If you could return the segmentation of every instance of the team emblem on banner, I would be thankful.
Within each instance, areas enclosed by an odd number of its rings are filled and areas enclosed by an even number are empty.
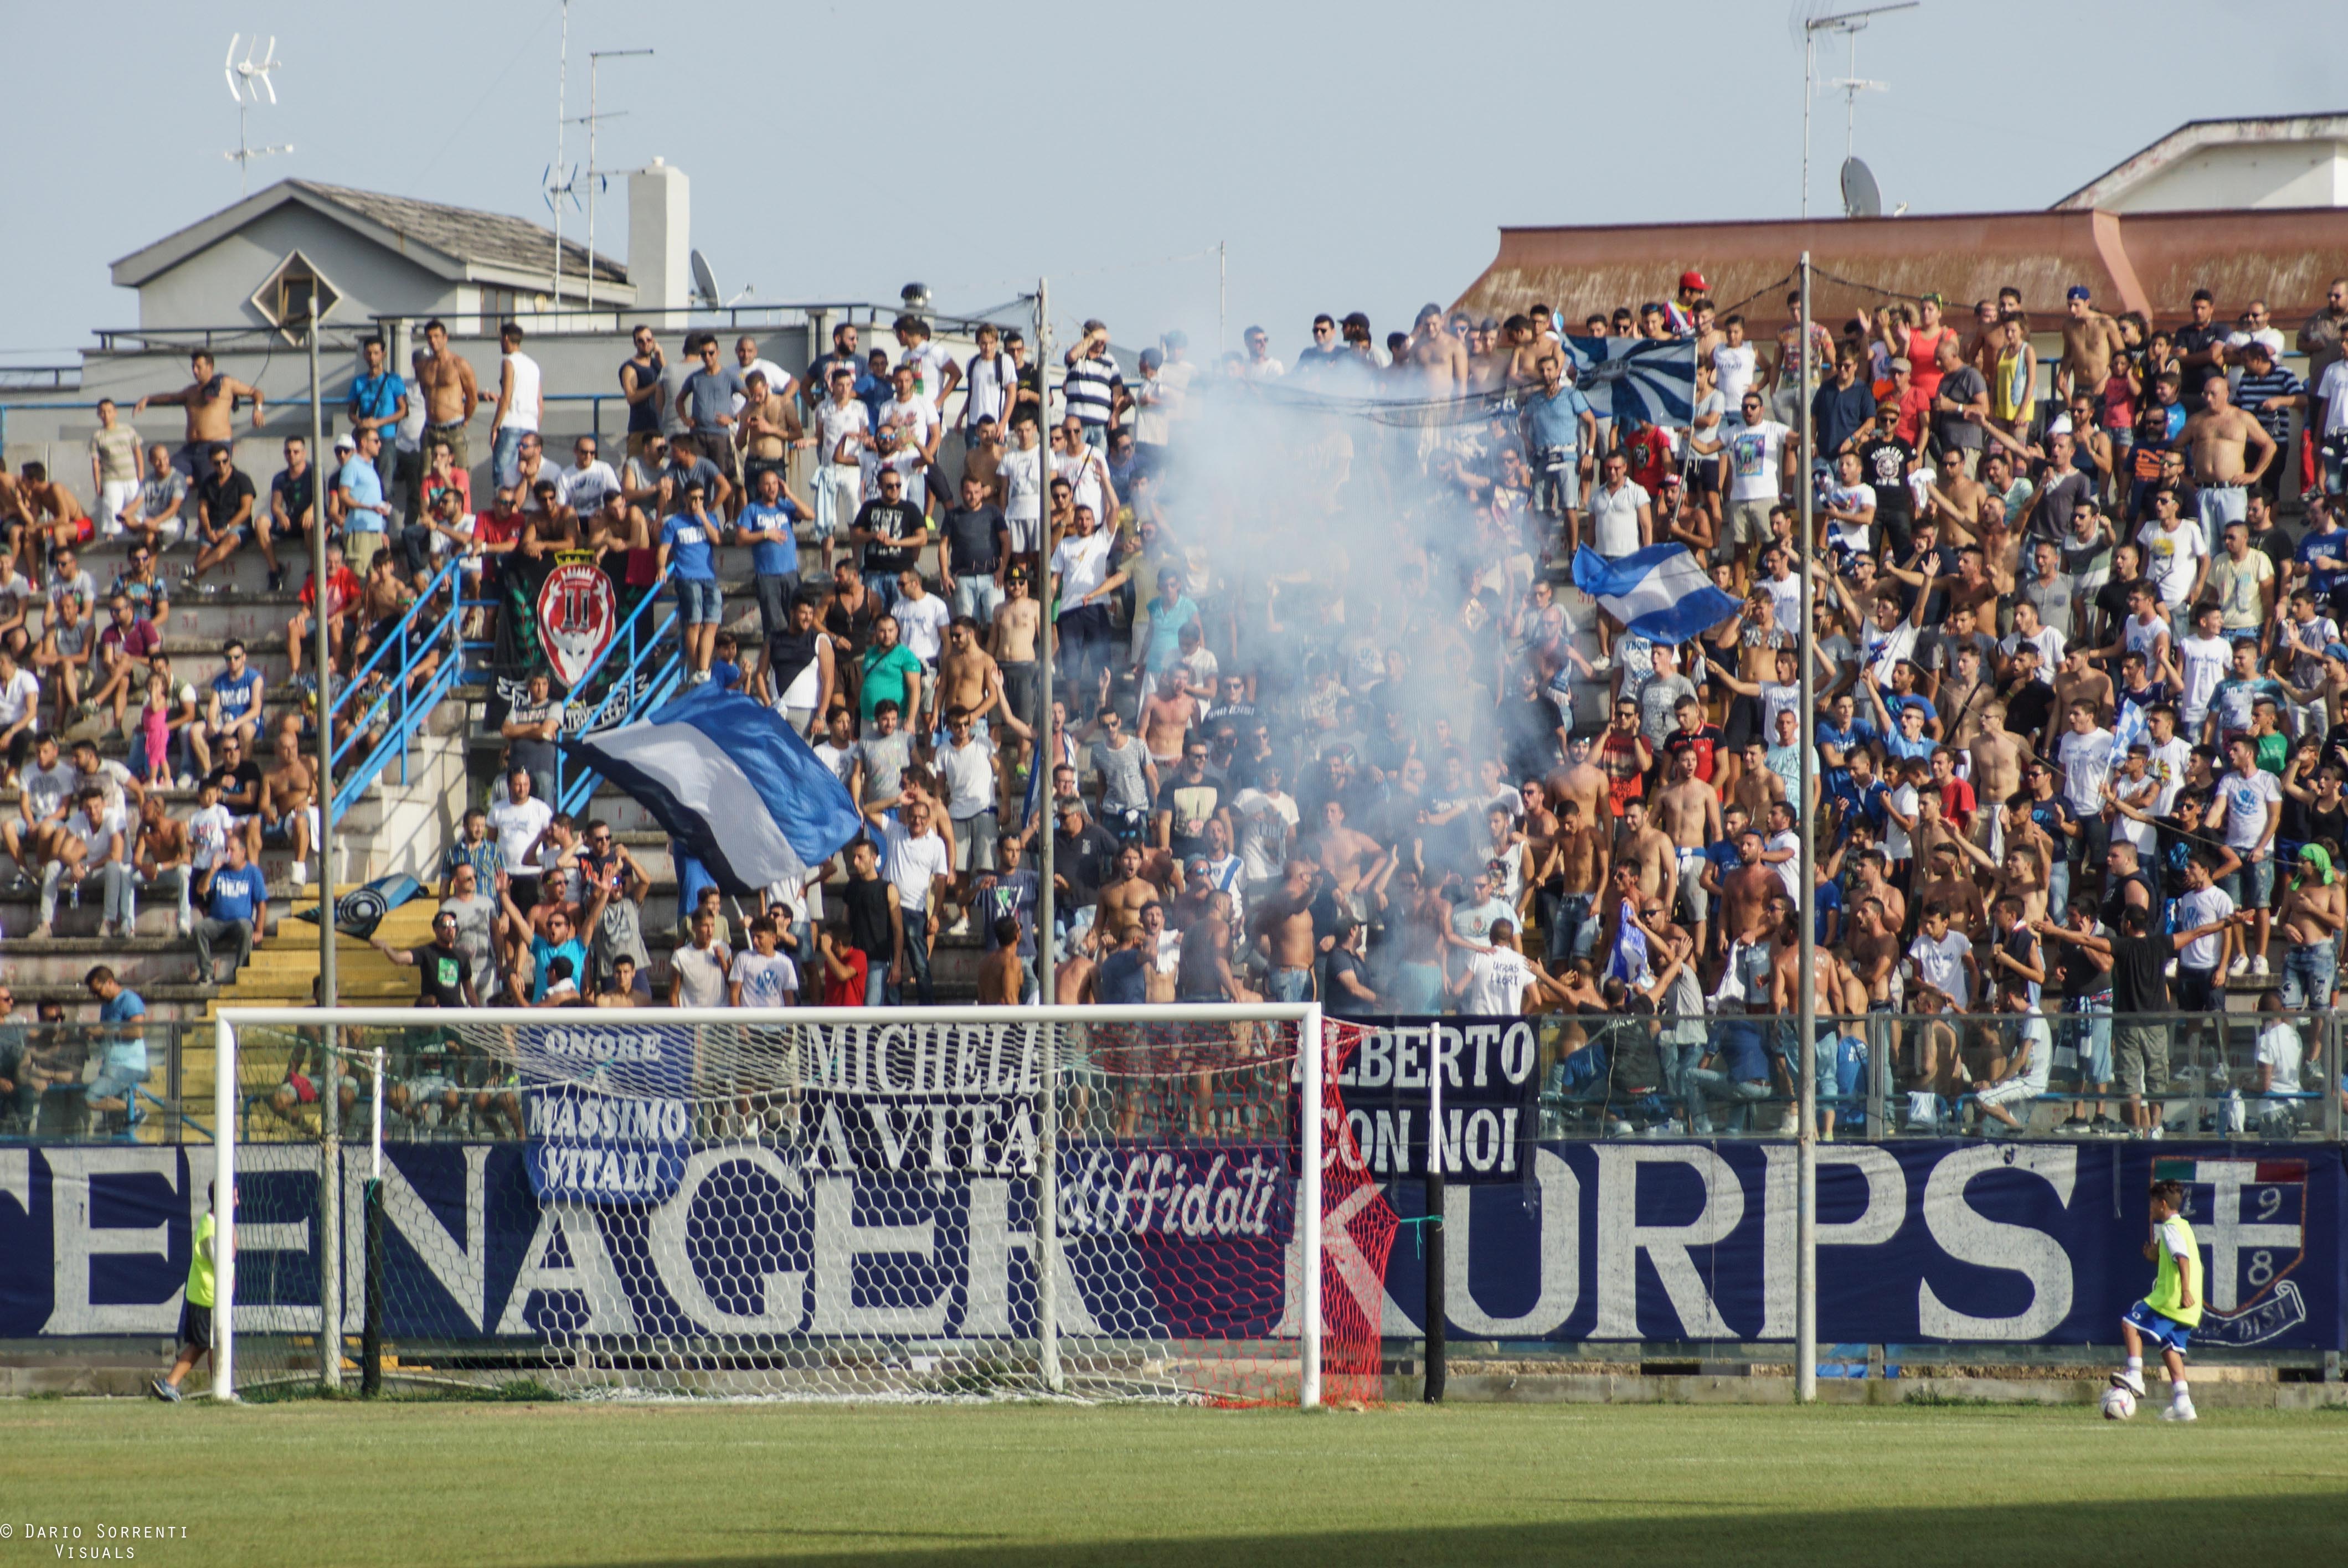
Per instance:
[[[2309,1315],[2304,1295],[2291,1276],[2304,1258],[2308,1166],[2304,1160],[2178,1159],[2156,1161],[2155,1178],[2188,1183],[2188,1215],[2206,1250],[2205,1317],[2196,1337],[2207,1342],[2243,1347],[2269,1341],[2301,1325]]]
[[[547,575],[536,600],[541,645],[556,680],[566,689],[576,685],[613,641],[617,626],[617,603],[610,580],[588,556],[563,556]]]

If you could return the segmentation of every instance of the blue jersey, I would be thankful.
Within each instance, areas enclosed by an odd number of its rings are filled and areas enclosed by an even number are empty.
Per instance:
[[[260,867],[250,864],[239,869],[223,866],[215,870],[211,879],[208,903],[212,918],[232,921],[252,921],[259,907],[266,901],[267,885]]]
[[[1570,454],[1579,451],[1581,414],[1593,412],[1587,399],[1576,387],[1562,385],[1554,396],[1537,391],[1525,395],[1522,399],[1530,443],[1538,448],[1556,448]]]
[[[688,581],[716,581],[713,536],[709,528],[688,513],[669,517],[662,525],[661,542],[671,550],[672,575]]]
[[[780,541],[760,538],[753,545],[753,569],[757,576],[775,576],[798,573],[798,557],[792,526],[798,518],[798,509],[786,497],[771,507],[755,501],[745,507],[736,526],[745,532],[756,533],[778,528],[785,538]]]

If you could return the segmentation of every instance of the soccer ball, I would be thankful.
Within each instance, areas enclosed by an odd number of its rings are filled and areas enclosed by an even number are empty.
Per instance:
[[[2136,1414],[2137,1401],[2133,1393],[2125,1388],[2115,1386],[2106,1389],[2101,1401],[2101,1412],[2106,1420],[2128,1420]]]

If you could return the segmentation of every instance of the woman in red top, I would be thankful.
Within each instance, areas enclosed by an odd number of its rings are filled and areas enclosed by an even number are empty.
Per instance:
[[[1955,329],[1943,323],[1941,317],[1942,299],[1938,293],[1928,293],[1921,300],[1921,324],[1907,329],[1902,341],[1902,351],[1910,363],[1910,382],[1929,408],[1938,393],[1942,372],[1937,358],[1940,343],[1955,337]]]

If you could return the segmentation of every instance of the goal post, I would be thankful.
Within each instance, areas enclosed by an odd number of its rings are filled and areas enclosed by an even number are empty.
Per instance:
[[[1353,1140],[1338,1084],[1361,1032],[1307,1003],[1090,1007],[726,1009],[229,1009],[216,1021],[215,1392],[224,1399],[339,1375],[344,1344],[364,1345],[361,1382],[415,1382],[530,1379],[572,1394],[856,1399],[1051,1397],[1315,1405],[1380,1398],[1384,1265],[1397,1226]],[[343,1096],[308,1095],[302,1061],[332,1036]]]

